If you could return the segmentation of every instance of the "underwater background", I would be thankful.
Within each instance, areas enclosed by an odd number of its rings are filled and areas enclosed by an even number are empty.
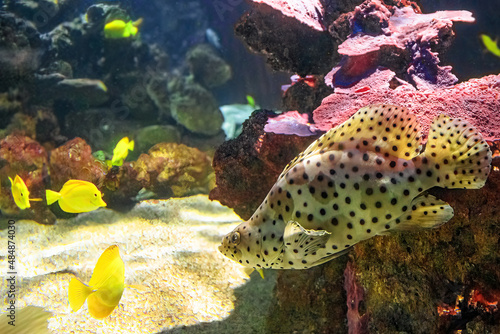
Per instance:
[[[0,0],[0,266],[1,286],[0,333],[500,333],[500,47],[500,1],[303,0]],[[418,125],[417,151],[409,158],[381,149],[400,166],[431,150],[427,142],[438,125],[433,119],[443,113],[474,134],[481,160],[469,162],[478,170],[456,166],[457,185],[444,183],[444,163],[426,171],[439,179],[424,190],[412,184],[419,169],[401,168],[400,178],[387,188],[400,201],[411,192],[414,219],[419,212],[416,204],[446,207],[447,215],[429,224],[432,214],[407,230],[388,224],[401,213],[392,207],[385,212],[388,230],[355,239],[362,227],[356,225],[347,237],[356,241],[310,265],[300,249],[292,262],[279,258],[281,265],[245,263],[245,255],[255,256],[264,263],[275,241],[284,255],[288,240],[318,253],[329,243],[318,243],[333,231],[316,222],[317,216],[326,216],[335,227],[339,221],[317,203],[327,203],[330,211],[336,193],[322,195],[320,181],[344,168],[312,170],[300,165],[306,156],[333,161],[320,147],[328,144],[347,156],[348,150],[324,139],[352,116],[359,108],[384,105],[407,108]],[[352,223],[343,224],[342,216],[359,217],[364,206],[350,210],[351,197],[340,206],[340,226],[351,231]],[[383,185],[374,197],[372,210],[390,207],[381,194],[387,190]],[[377,138],[365,145],[369,154],[381,153]],[[360,188],[348,174],[337,185]],[[319,214],[301,216],[297,208],[308,207]],[[385,179],[388,168],[371,176]],[[395,135],[383,140],[393,143],[401,139]],[[347,164],[347,169],[358,172],[358,166]],[[297,225],[287,224],[292,213]],[[295,258],[307,267],[299,270]],[[311,196],[299,201],[302,191]],[[431,200],[418,202],[420,194]],[[449,127],[441,137],[454,132]],[[437,155],[448,152],[444,145]]]

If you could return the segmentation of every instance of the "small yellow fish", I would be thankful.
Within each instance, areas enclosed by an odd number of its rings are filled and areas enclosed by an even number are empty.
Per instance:
[[[476,128],[461,119],[453,119],[444,115],[437,116],[430,126],[427,143],[422,153],[422,135],[416,116],[404,108],[388,105],[375,105],[362,108],[349,119],[326,133],[290,162],[253,216],[224,237],[218,250],[224,255],[248,268],[305,269],[319,265],[346,253],[353,245],[364,240],[393,231],[438,227],[452,218],[454,214],[451,205],[425,192],[432,187],[474,189],[482,188],[490,172],[492,157],[490,148]]]
[[[102,194],[93,183],[80,180],[68,180],[63,186],[60,192],[56,192],[51,190],[46,190],[46,194],[47,204],[50,205],[57,201],[58,201],[60,206],[63,211],[71,213],[77,213],[93,211],[100,207],[105,207],[107,204],[102,199]]]
[[[142,22],[142,18],[141,18],[134,22],[130,21],[126,22],[122,20],[114,20],[106,24],[104,28],[104,32],[105,38],[112,39],[116,39],[127,38],[135,36],[138,32],[138,27]]]
[[[30,199],[29,196],[30,193],[24,181],[17,174],[14,180],[9,177],[11,184],[11,191],[14,201],[19,208],[23,210],[30,207],[30,201],[42,201],[42,198],[34,198]]]
[[[96,319],[102,319],[108,316],[115,309],[119,302],[123,293],[125,287],[124,280],[124,263],[120,257],[118,245],[112,245],[104,251],[98,260],[88,285],[85,284],[76,278],[72,278],[69,284],[68,297],[71,308],[75,312],[79,310],[87,299],[89,313]]]
[[[495,55],[499,57],[500,57],[500,50],[497,44],[497,41],[493,41],[489,36],[482,34],[480,36],[484,45],[485,45],[486,49],[488,50]]]
[[[134,142],[133,140],[129,142],[129,138],[127,137],[123,137],[117,144],[113,151],[113,156],[111,161],[111,165],[114,166],[122,166],[124,161],[128,155],[128,150],[133,151],[134,149]]]

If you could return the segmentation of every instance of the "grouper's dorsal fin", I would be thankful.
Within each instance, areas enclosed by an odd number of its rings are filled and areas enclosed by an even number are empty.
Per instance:
[[[372,105],[360,109],[346,121],[338,126],[328,131],[321,140],[323,141],[322,147],[326,146],[336,148],[338,143],[350,148],[354,145],[361,150],[371,150],[381,153],[387,153],[392,156],[406,159],[410,159],[418,155],[421,149],[421,137],[420,126],[415,115],[403,107],[391,105]]]
[[[360,109],[346,121],[336,127],[331,129],[310,145],[305,151],[301,153],[288,164],[280,176],[280,179],[283,176],[298,163],[316,154],[327,152],[333,150],[343,150],[356,148],[365,151],[373,151],[384,154],[386,153],[397,158],[411,159],[419,154],[421,150],[421,137],[420,126],[415,115],[403,107],[391,105],[371,105]]]

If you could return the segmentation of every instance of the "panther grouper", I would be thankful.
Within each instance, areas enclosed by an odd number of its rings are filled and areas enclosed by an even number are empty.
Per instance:
[[[225,236],[219,249],[225,256],[251,268],[304,269],[324,263],[343,254],[358,242],[391,231],[438,227],[453,217],[453,210],[449,204],[425,192],[432,187],[478,189],[484,185],[490,170],[491,154],[489,147],[477,130],[465,121],[442,115],[436,117],[431,125],[425,149],[422,153],[422,135],[416,117],[405,108],[388,105],[375,105],[362,108],[344,123],[330,130],[289,163],[260,206],[249,220],[240,224],[232,232]]]

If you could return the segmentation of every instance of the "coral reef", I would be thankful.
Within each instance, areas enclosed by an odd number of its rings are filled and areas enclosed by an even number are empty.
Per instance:
[[[402,79],[412,83],[418,88],[425,88],[449,86],[455,83],[457,79],[451,72],[451,66],[442,67],[438,65],[439,61],[438,54],[432,50],[442,51],[449,46],[454,35],[452,29],[453,21],[474,22],[471,12],[465,11],[442,11],[431,14],[417,14],[411,7],[395,8],[391,11],[378,0],[374,0],[364,3],[356,8],[351,19],[351,35],[338,48],[338,53],[354,59],[348,59],[344,58],[337,73],[332,76],[333,86],[347,86],[355,83],[360,74],[364,76],[377,65],[391,69]],[[343,80],[335,80],[340,75]],[[365,61],[368,56],[372,61]]]
[[[211,171],[209,157],[204,153],[195,148],[191,148],[182,144],[168,143],[161,143],[152,147],[147,154],[142,154],[134,164],[134,168],[137,173],[137,180],[142,183],[144,187],[160,196],[174,196],[178,197],[199,192],[207,192],[210,180],[209,176]]]
[[[0,188],[0,209],[2,214],[9,216],[17,216],[36,220],[41,223],[54,223],[55,217],[42,202],[31,202],[31,208],[24,210],[20,210],[14,202],[11,192],[11,185],[8,177],[14,178],[17,174],[23,179],[30,192],[31,198],[40,198],[44,197],[44,191],[46,184],[48,163],[47,154],[44,148],[37,142],[27,137],[18,135],[10,135],[0,141],[0,179],[2,180]]]
[[[95,159],[92,155],[91,147],[82,139],[77,137],[69,141],[64,145],[57,148],[51,151],[49,168],[50,172],[51,188],[58,191],[68,179],[77,179],[92,182],[100,188],[103,182],[107,168],[105,164]]]
[[[203,39],[191,45],[191,49],[180,59],[176,59],[176,68],[169,67],[169,57],[160,47],[143,39],[139,28],[139,34],[133,38],[109,39],[104,36],[105,23],[118,19],[128,22],[133,19],[129,6],[116,3],[98,3],[85,8],[89,3],[82,4],[75,1],[30,1],[21,2],[8,1],[4,7],[18,16],[7,12],[1,12],[0,46],[4,53],[0,66],[4,80],[0,84],[0,112],[2,116],[0,123],[0,137],[17,131],[41,142],[49,149],[63,144],[65,135],[70,138],[81,137],[95,149],[109,150],[107,146],[117,135],[118,128],[128,136],[154,125],[174,127],[179,141],[205,148],[204,141],[216,145],[222,142],[221,132],[222,118],[216,99],[210,89],[224,84],[231,77],[231,67],[209,45],[198,45]],[[140,149],[145,150],[161,141],[145,143]],[[197,141],[188,141],[193,134],[200,137]],[[190,5],[178,11],[190,12]],[[38,110],[43,110],[43,117],[38,117]],[[78,15],[79,11],[86,11],[85,15]]]
[[[500,75],[491,75],[478,79],[474,79],[446,88],[438,88],[430,90],[417,90],[412,85],[399,81],[400,85],[395,88],[391,88],[391,82],[394,78],[394,73],[387,69],[377,71],[367,78],[360,81],[352,87],[339,90],[324,99],[321,106],[314,111],[314,123],[316,127],[324,131],[344,121],[362,106],[377,103],[395,104],[407,107],[419,117],[422,127],[422,131],[426,134],[430,123],[434,117],[442,113],[455,117],[463,118],[480,129],[481,133],[488,139],[500,138],[500,116],[497,112],[500,108]]]

